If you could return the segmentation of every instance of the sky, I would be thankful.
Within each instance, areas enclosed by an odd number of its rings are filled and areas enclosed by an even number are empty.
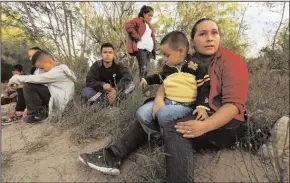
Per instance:
[[[258,52],[262,48],[267,44],[268,40],[267,35],[269,35],[269,32],[272,33],[276,31],[276,28],[279,22],[281,17],[281,13],[272,12],[264,6],[259,2],[250,2],[249,1],[249,5],[245,14],[244,20],[247,24],[249,29],[245,32],[249,39],[250,43],[250,45],[247,52],[247,57],[253,57],[257,56]],[[289,19],[289,2],[288,2],[285,9],[284,20]],[[137,8],[141,8],[144,5],[146,5],[150,2],[137,2],[136,4]],[[246,5],[248,2],[240,2],[241,5]]]

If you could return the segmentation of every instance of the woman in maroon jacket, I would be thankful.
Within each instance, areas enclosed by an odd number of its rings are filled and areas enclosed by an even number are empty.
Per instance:
[[[128,40],[127,45],[128,53],[134,56],[136,56],[139,64],[139,74],[140,78],[147,76],[148,64],[150,58],[152,52],[154,59],[155,57],[155,41],[156,41],[154,32],[153,28],[150,23],[153,16],[153,8],[149,6],[144,5],[141,9],[137,18],[135,18],[125,23],[125,28],[128,33]]]

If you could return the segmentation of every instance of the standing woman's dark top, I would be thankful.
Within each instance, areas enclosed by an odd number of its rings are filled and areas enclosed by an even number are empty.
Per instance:
[[[139,64],[139,76],[141,78],[147,76],[148,64],[150,60],[151,54],[153,54],[154,59],[155,57],[155,44],[156,40],[153,28],[150,23],[153,15],[153,8],[149,6],[144,5],[141,9],[137,18],[135,18],[125,23],[125,28],[128,34],[127,49],[128,53],[132,55],[136,56]]]

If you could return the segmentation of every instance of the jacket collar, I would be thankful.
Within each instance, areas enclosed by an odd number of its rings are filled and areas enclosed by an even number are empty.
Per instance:
[[[141,20],[142,20],[143,23],[146,23],[145,20],[143,17],[137,17]],[[151,27],[152,27],[150,23],[147,23],[151,29]]]
[[[109,68],[113,66],[114,64],[115,66],[115,60],[114,58],[112,64]],[[104,68],[104,63],[103,59],[101,59],[101,63]]]
[[[224,48],[221,46],[220,45],[215,55],[215,59],[219,59],[222,55]]]

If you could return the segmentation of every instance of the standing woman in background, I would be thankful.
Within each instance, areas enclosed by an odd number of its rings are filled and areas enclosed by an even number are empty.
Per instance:
[[[153,28],[150,23],[152,19],[153,15],[153,8],[149,6],[144,5],[141,9],[137,17],[125,23],[125,28],[129,35],[128,38],[127,47],[128,53],[134,56],[136,56],[139,64],[139,74],[140,80],[147,75],[148,66],[148,62],[150,61],[151,52],[155,60],[156,53],[155,52],[156,43],[155,45],[156,40]]]

